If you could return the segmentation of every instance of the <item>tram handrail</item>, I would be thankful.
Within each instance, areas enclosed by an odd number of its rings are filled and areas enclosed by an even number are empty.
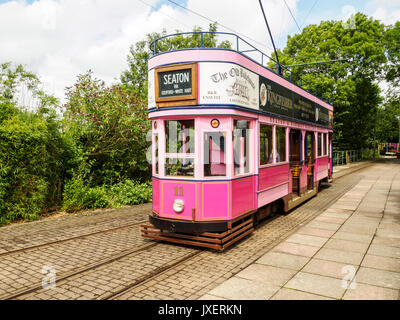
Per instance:
[[[153,56],[155,56],[162,53],[174,51],[187,50],[185,49],[180,49],[161,51],[157,51],[157,42],[167,38],[179,36],[183,35],[187,35],[200,34],[200,49],[222,49],[217,47],[204,47],[204,35],[207,34],[226,35],[233,36],[236,40],[236,49],[231,48],[229,49],[245,55],[251,60],[252,60],[269,70],[289,81],[293,84],[307,91],[327,103],[332,104],[332,101],[329,101],[317,95],[318,92],[312,93],[309,86],[307,89],[303,88],[303,80],[300,76],[300,86],[296,83],[292,81],[292,71],[283,65],[280,66],[290,72],[290,79],[288,79],[274,70],[267,67],[263,62],[268,61],[267,58],[277,63],[276,60],[264,53],[254,46],[236,34],[228,32],[200,31],[193,31],[189,32],[182,32],[171,34],[166,35],[156,39],[153,42],[153,48],[150,47],[153,53]],[[259,60],[256,60],[247,54],[246,53],[255,51],[261,54]],[[240,41],[244,42],[244,43],[252,48],[251,50],[239,50]]]

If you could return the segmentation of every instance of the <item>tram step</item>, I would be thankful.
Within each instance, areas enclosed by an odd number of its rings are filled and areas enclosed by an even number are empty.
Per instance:
[[[203,247],[222,251],[241,239],[254,231],[253,216],[237,226],[223,233],[213,233],[209,232],[199,233],[193,233],[171,232],[159,229],[151,225],[141,225],[142,236],[146,238],[181,244]]]

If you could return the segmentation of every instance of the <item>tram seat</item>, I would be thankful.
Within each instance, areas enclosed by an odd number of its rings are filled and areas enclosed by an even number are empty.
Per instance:
[[[225,175],[226,173],[226,165],[224,164],[218,164],[212,163],[210,166],[211,175],[214,176]]]

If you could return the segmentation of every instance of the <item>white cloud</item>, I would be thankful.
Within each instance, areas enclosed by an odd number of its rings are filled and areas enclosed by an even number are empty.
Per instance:
[[[177,29],[184,31],[191,31],[194,25],[201,26],[204,30],[208,28],[209,22],[169,3],[163,5],[156,11],[149,7],[157,4],[158,0],[37,0],[30,4],[25,1],[14,1],[0,4],[0,42],[0,62],[9,61],[26,65],[27,69],[37,73],[43,82],[46,90],[60,98],[64,98],[64,88],[73,84],[77,75],[92,69],[97,76],[109,83],[116,79],[127,66],[126,59],[130,45],[143,39],[148,32],[161,32],[164,28],[171,34]],[[271,45],[258,1],[224,0],[188,0],[187,7],[223,24],[264,44]],[[263,4],[275,39],[286,32],[294,23],[289,14],[281,14],[287,10],[282,0],[264,0]],[[295,15],[298,0],[286,0]],[[219,26],[219,31],[229,31]],[[272,51],[267,48],[267,54]]]
[[[400,20],[400,0],[373,0],[368,2],[366,6],[367,10],[372,13],[371,14],[373,18],[379,20],[383,23],[387,25],[392,24]]]

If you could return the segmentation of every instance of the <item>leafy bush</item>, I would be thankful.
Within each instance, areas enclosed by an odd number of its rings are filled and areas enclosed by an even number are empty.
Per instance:
[[[49,188],[49,183],[47,176],[49,169],[47,159],[52,156],[47,152],[48,142],[48,130],[46,122],[34,115],[30,116],[26,113],[21,112],[15,109],[12,113],[8,114],[7,117],[3,115],[3,120],[0,124],[0,223],[3,224],[21,218],[32,220],[37,218],[45,206]]]
[[[146,139],[146,134],[151,128],[150,122],[147,117],[147,106],[145,101],[137,97],[135,93],[120,84],[106,86],[104,82],[93,77],[92,72],[78,76],[78,81],[73,87],[67,88],[66,94],[67,100],[64,117],[65,129],[74,139],[82,152],[82,165],[90,164],[88,175],[93,186],[100,185],[112,185],[125,179],[148,179],[151,175],[150,166],[146,158],[146,152],[150,144]]]
[[[111,187],[111,194],[114,200],[117,204],[124,205],[133,205],[138,204],[145,203],[151,200],[152,196],[152,186],[151,182],[140,183],[130,180],[125,180]]]
[[[91,187],[86,184],[83,178],[79,176],[74,176],[71,180],[67,182],[65,186],[63,195],[64,199],[63,205],[64,209],[68,212],[76,211],[84,209],[93,208],[93,209],[102,208],[106,207],[110,205],[110,201],[108,200],[107,189],[104,187],[96,186],[98,187]]]

